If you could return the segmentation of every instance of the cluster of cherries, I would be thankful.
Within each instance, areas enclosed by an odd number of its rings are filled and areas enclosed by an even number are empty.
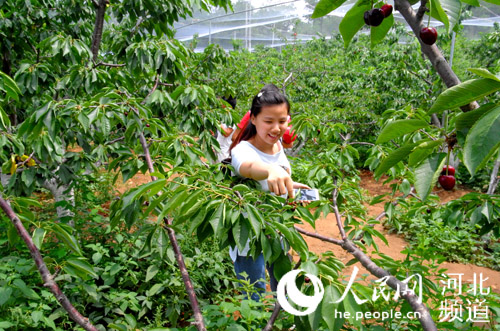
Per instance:
[[[384,4],[381,8],[374,8],[369,10],[364,13],[364,20],[367,25],[372,26],[378,26],[382,23],[383,19],[389,17],[392,13],[393,8],[392,5],[388,4]]]
[[[392,5],[386,3],[380,8],[373,8],[369,10],[364,13],[364,20],[367,25],[376,27],[380,25],[385,18],[389,17],[392,13],[393,9]],[[428,45],[433,45],[436,41],[438,36],[437,31],[434,27],[425,27],[420,30],[419,36],[422,42]]]
[[[455,176],[455,168],[451,166],[447,165],[449,166],[444,166],[442,170],[438,179],[438,181],[441,186],[444,190],[449,191],[453,189],[455,185],[456,181]]]

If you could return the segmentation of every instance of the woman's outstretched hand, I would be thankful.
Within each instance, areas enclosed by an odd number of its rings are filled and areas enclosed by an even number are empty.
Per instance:
[[[294,184],[288,172],[279,166],[273,164],[268,170],[268,176],[267,180],[269,189],[270,192],[274,193],[279,196],[288,193],[289,198],[294,198]]]

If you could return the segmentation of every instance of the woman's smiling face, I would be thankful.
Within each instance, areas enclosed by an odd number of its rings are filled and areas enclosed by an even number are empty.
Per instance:
[[[254,144],[261,150],[260,146],[265,151],[269,152],[269,148],[272,148],[274,145],[285,132],[288,126],[288,110],[287,106],[284,102],[283,104],[264,106],[257,116],[252,115],[251,118],[252,123],[256,128],[257,133],[254,139]]]

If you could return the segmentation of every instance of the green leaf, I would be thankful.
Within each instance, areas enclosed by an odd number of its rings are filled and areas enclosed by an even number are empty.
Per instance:
[[[80,112],[77,117],[78,122],[79,121],[83,128],[84,132],[87,132],[89,128],[90,124],[89,117],[88,119],[87,115],[82,112]]]
[[[243,193],[248,192],[246,191],[250,191],[250,188],[247,186],[243,184],[238,184],[233,187],[232,188],[233,191],[237,191]]]
[[[56,234],[57,238],[62,241],[75,253],[81,256],[82,254],[81,250],[77,241],[75,237],[66,231],[62,226],[58,224],[54,224],[52,227],[52,231]]]
[[[146,277],[145,281],[147,282],[151,280],[159,271],[159,268],[155,265],[151,265],[147,270]]]
[[[446,155],[445,153],[438,153],[423,161],[420,166],[415,169],[415,176],[416,180],[415,184],[415,188],[420,198],[424,201],[428,196],[432,188],[435,184],[444,164]]]
[[[35,118],[37,122],[38,122],[41,117],[45,116],[46,113],[51,109],[52,109],[52,101],[51,101],[47,103],[41,108],[39,109],[35,112]]]
[[[167,252],[168,247],[170,242],[168,237],[167,230],[161,226],[159,228],[158,226],[159,235],[157,241],[158,249],[160,254],[160,258],[163,259],[163,258]]]
[[[363,310],[362,309],[356,301],[356,299],[355,299],[352,291],[349,291],[343,301],[343,306],[344,304],[345,311],[350,313],[350,316],[356,316],[357,311],[358,312]],[[361,327],[362,320],[360,318],[359,320],[355,318],[356,319],[349,319],[351,320],[353,325],[358,326],[358,329],[362,328]]]
[[[446,15],[449,21],[449,24],[447,28],[448,33],[452,33],[451,32],[455,26],[459,23],[459,19],[461,10],[461,2],[458,0],[439,0],[441,4],[441,7]]]
[[[302,269],[307,273],[311,274],[315,276],[318,276],[319,270],[318,266],[314,263],[310,261],[306,261],[300,265],[300,269]]]
[[[500,82],[500,78],[484,68],[470,68],[467,70],[475,74],[484,78],[486,78],[498,81],[499,82]]]
[[[430,12],[431,16],[444,24],[447,31],[451,30],[450,29],[449,19],[442,6],[440,0],[431,0],[430,3]]]
[[[365,0],[358,0],[354,6],[346,13],[341,22],[339,26],[339,30],[341,34],[344,41],[344,46],[347,47],[354,36],[365,24],[363,16],[365,11],[369,10],[371,7],[369,2]]]
[[[0,75],[1,81],[4,83],[0,84],[0,88],[4,90],[6,92],[7,96],[17,101],[19,101],[19,97],[17,96],[21,94],[21,92],[19,88],[13,79],[9,76],[1,71],[0,70]]]
[[[455,120],[455,126],[457,131],[460,131],[466,134],[479,119],[494,108],[499,107],[495,104],[489,103],[491,104],[486,104],[481,106],[481,107],[471,111],[460,114]]]
[[[210,218],[209,224],[210,223],[213,229],[215,235],[218,236],[224,226],[225,209],[225,205],[224,203],[220,203],[218,208],[217,209]]]
[[[405,145],[394,151],[382,161],[375,171],[374,176],[376,178],[380,177],[383,174],[399,162],[406,158],[419,143],[411,143],[406,145]]]
[[[468,104],[485,96],[500,90],[500,82],[486,78],[482,78],[478,79],[472,79],[450,88],[439,95],[429,111],[428,114],[439,113],[445,110],[459,107]]]
[[[8,329],[15,326],[15,324],[10,323],[12,322],[4,321],[0,321],[0,328],[8,330],[6,329]]]
[[[324,296],[322,302],[322,313],[323,319],[326,323],[329,329],[330,330],[337,331],[341,328],[344,323],[343,313],[344,311],[342,303],[337,301],[341,298],[342,294],[340,292],[336,287],[332,285],[327,285],[324,290]],[[334,312],[337,311],[342,312],[341,318],[336,318]]]
[[[458,143],[462,146],[464,146],[466,137],[469,131],[476,122],[485,114],[497,106],[498,105],[490,103],[481,106],[481,107],[472,111],[467,112],[463,113],[456,117],[455,122]]]
[[[470,130],[466,138],[464,149],[464,163],[473,177],[477,170],[483,167],[491,156],[493,155],[500,145],[500,107],[496,107],[481,117]]]
[[[500,0],[483,0],[486,2],[491,3],[496,5],[500,5]]]
[[[31,288],[29,288],[23,280],[19,278],[17,278],[13,281],[13,285],[19,289],[23,294],[26,298],[36,300],[40,300],[40,298],[38,294]]]
[[[11,296],[12,292],[12,288],[10,287],[0,287],[0,305],[1,307],[4,303],[8,301]]]
[[[311,17],[313,19],[318,18],[324,16],[328,14],[337,8],[345,2],[347,1],[345,0],[320,0],[316,6],[313,13]]]
[[[149,190],[148,194],[146,195],[151,196],[152,196],[162,189],[165,184],[166,180],[164,179],[157,179],[157,180],[144,184],[130,191],[127,195],[123,197],[123,206],[124,208],[129,205],[136,199],[147,191]]]
[[[409,194],[411,189],[411,185],[407,179],[405,178],[402,182],[400,186],[400,188],[402,192],[405,196]]]
[[[98,277],[97,273],[95,272],[93,268],[87,261],[79,259],[73,258],[66,260],[66,263],[82,273],[87,275],[91,275],[92,277],[97,279]]]
[[[434,141],[429,139],[430,140],[421,141],[417,147],[413,151],[409,156],[409,160],[408,164],[410,167],[414,167],[427,158],[430,154],[434,153],[435,149],[440,146],[444,143],[444,139],[439,139]]]
[[[7,114],[0,105],[0,121],[1,127],[5,130],[6,130],[10,127],[11,123],[9,118]]]
[[[272,257],[272,246],[268,238],[267,237],[264,232],[261,232],[261,234],[260,238],[263,254],[264,258],[266,262],[269,262]]]
[[[158,284],[154,284],[147,292],[147,297],[152,296],[158,293],[162,290],[164,289],[163,284],[161,283],[156,283]]]
[[[42,244],[46,233],[45,229],[41,228],[36,228],[33,233],[32,238],[34,245],[40,250],[41,250]]]
[[[248,218],[249,220],[255,235],[259,235],[260,233],[263,221],[262,215],[260,213],[253,205],[247,204],[246,209],[248,214]]]
[[[375,27],[373,25],[371,28],[371,46],[372,48],[383,40],[394,23],[394,19],[393,15],[390,15],[390,16],[384,19],[380,25]]]
[[[189,217],[195,213],[199,208],[201,204],[206,203],[206,202],[202,195],[203,191],[202,190],[198,190],[189,195],[187,199],[182,203],[182,207],[180,209],[179,214],[182,218],[186,218]]]
[[[240,218],[234,225],[232,229],[232,233],[235,241],[239,250],[243,251],[247,243],[247,241],[249,237],[249,231],[248,227],[245,222],[244,219]]]
[[[477,0],[460,0],[464,3],[474,6],[479,7],[480,5],[479,1]]]
[[[376,141],[377,144],[383,143],[412,132],[425,127],[427,127],[430,125],[428,123],[422,120],[416,119],[407,119],[403,120],[398,120],[391,122],[384,126]]]
[[[166,205],[165,205],[159,218],[163,218],[166,214],[175,209],[185,200],[188,194],[189,193],[185,190],[181,190],[183,191],[176,191],[176,195],[167,201]]]
[[[190,225],[189,232],[189,233],[193,233],[201,224],[204,221],[207,214],[207,210],[208,209],[204,208],[200,210],[192,220]]]
[[[108,328],[121,331],[126,331],[128,330],[127,326],[123,324],[109,323],[108,326]]]

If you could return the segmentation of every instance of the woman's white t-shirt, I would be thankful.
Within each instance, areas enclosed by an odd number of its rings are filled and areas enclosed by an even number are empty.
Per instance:
[[[257,160],[265,163],[278,165],[285,169],[291,176],[291,167],[285,153],[282,145],[278,141],[279,147],[279,152],[272,154],[265,153],[259,150],[248,141],[242,141],[231,150],[232,165],[236,171],[238,176],[243,177],[240,173],[241,164],[247,161],[255,161]],[[235,261],[237,255],[243,256],[247,256],[249,249],[249,243],[248,241],[243,251],[239,251],[237,247],[230,247],[230,255],[233,261]],[[267,179],[257,181],[260,185],[263,191],[269,191]]]
[[[246,161],[254,161],[259,160],[265,163],[278,165],[282,167],[287,170],[291,176],[291,167],[282,146],[280,142],[278,142],[279,146],[279,151],[275,154],[268,154],[263,152],[259,150],[253,145],[247,141],[242,141],[232,149],[231,153],[232,161],[232,165],[236,171],[238,176],[242,177],[239,171],[242,163]],[[269,191],[267,179],[258,181],[263,191]]]

